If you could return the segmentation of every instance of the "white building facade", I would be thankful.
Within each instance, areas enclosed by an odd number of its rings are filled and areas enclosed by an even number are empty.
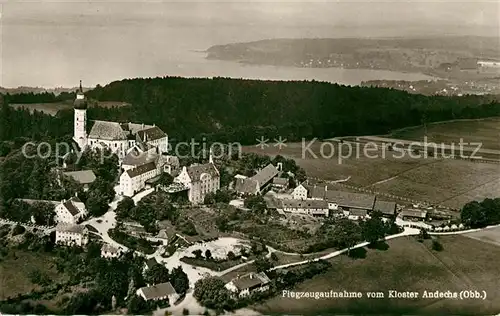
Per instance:
[[[87,215],[87,211],[84,203],[80,201],[76,196],[68,200],[64,200],[59,204],[55,207],[55,212],[56,214],[54,220],[58,223],[65,223],[75,225],[80,221]]]
[[[215,193],[216,191],[220,189],[220,176],[219,172],[211,160],[208,164],[196,165],[192,165],[188,167],[184,167],[178,176],[173,180],[176,182],[182,184],[189,189],[188,196],[189,201],[194,204],[199,204],[203,203],[206,195],[211,192]]]
[[[60,245],[75,246],[85,246],[88,242],[88,230],[84,226],[61,223],[56,228],[55,243]]]

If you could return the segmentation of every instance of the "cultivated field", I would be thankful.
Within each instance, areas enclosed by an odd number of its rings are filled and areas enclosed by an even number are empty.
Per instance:
[[[478,142],[483,144],[483,148],[500,150],[500,118],[490,118],[479,120],[462,120],[430,124],[427,127],[427,135],[425,129],[421,127],[411,128],[399,130],[392,133],[391,137],[408,140],[423,140],[426,134],[429,141],[448,144],[460,142],[461,137],[466,142]]]
[[[500,246],[500,227],[496,227],[494,228],[490,228],[471,233],[465,234],[464,236],[475,239],[485,242]]]
[[[445,249],[441,252],[430,251],[430,240],[420,244],[413,237],[397,239],[388,242],[390,247],[387,251],[367,250],[367,257],[363,259],[351,259],[346,256],[335,257],[329,261],[334,265],[327,273],[315,277],[296,286],[292,291],[359,291],[364,293],[368,291],[379,291],[384,293],[385,298],[369,299],[365,295],[360,299],[297,299],[278,296],[254,307],[258,311],[265,314],[282,313],[311,315],[326,314],[386,314],[441,315],[445,314],[476,315],[496,314],[500,312],[500,276],[500,267],[497,263],[500,258],[500,248],[486,243],[462,236],[441,236],[440,241]],[[422,295],[423,291],[441,291],[484,290],[487,294],[486,300],[472,299],[468,300],[450,299],[388,299],[388,290],[407,291],[417,291]]]
[[[442,205],[457,209],[473,199],[481,200],[487,197],[500,197],[500,164],[471,162],[471,161],[436,158],[413,158],[407,155],[401,158],[392,151],[381,151],[369,152],[369,156],[364,155],[362,146],[358,152],[353,146],[353,155],[347,158],[339,158],[338,152],[331,158],[321,158],[321,142],[317,141],[310,149],[317,158],[308,152],[303,154],[304,145],[300,143],[290,143],[280,150],[272,146],[263,149],[253,146],[244,147],[244,151],[265,154],[273,156],[278,154],[293,158],[306,172],[308,176],[328,180],[336,180],[349,179],[345,184],[368,189],[377,192],[386,193],[419,201]],[[348,157],[347,144],[339,144],[331,142],[336,148],[343,148],[341,157]],[[323,153],[330,153],[326,150],[330,145],[323,147]],[[343,189],[338,184],[336,189]],[[369,158],[378,154],[377,158]]]

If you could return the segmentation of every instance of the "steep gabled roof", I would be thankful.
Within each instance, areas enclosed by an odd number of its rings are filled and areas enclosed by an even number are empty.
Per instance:
[[[235,180],[235,184],[234,188],[236,192],[244,194],[256,194],[258,191],[258,182],[255,180],[248,178],[236,178]]]
[[[126,172],[130,178],[134,178],[141,175],[145,173],[156,169],[156,165],[154,161],[152,161],[142,165],[141,165],[135,168],[127,170]]]
[[[259,273],[254,273],[252,272],[238,278],[233,279],[232,282],[236,287],[239,291],[241,291],[254,288],[258,286],[262,286],[267,284],[270,283],[270,279],[263,272]]]
[[[251,179],[256,180],[261,188],[279,173],[279,172],[274,165],[270,164],[268,164],[268,165],[251,178]]]
[[[150,162],[154,161],[158,158],[158,154],[154,153],[143,152],[137,148],[135,146],[124,158],[122,162],[122,165],[136,166],[140,166]]]
[[[374,209],[374,211],[378,211],[382,213],[383,214],[390,215],[394,215],[396,210],[396,204],[397,203],[393,202],[384,201],[376,199]]]
[[[157,284],[152,286],[144,287],[140,288],[140,290],[144,295],[146,300],[157,299],[169,296],[170,295],[177,294],[170,282],[166,282],[166,283]]]
[[[138,138],[142,140],[144,140],[145,136],[147,141],[151,141],[163,138],[167,136],[167,134],[162,131],[159,127],[155,126],[138,131],[137,134]]]
[[[128,133],[125,132],[120,124],[116,122],[100,121],[95,121],[94,125],[93,125],[88,137],[90,138],[108,140],[127,140]]]
[[[77,182],[81,184],[89,184],[95,181],[96,177],[93,171],[91,170],[81,170],[83,171],[66,172],[63,174],[72,178]]]
[[[86,228],[84,226],[80,225],[75,225],[63,223],[59,223],[56,227],[56,231],[61,232],[67,232],[83,234]]]
[[[407,210],[404,210],[400,212],[400,216],[402,217],[405,216],[413,217],[426,218],[427,214],[427,212],[426,211],[411,209]]]
[[[328,209],[328,204],[326,201],[322,200],[304,200],[288,199],[284,199],[283,198],[282,203],[283,208],[292,208],[313,209]]]
[[[83,203],[76,197],[74,197],[69,200],[63,202],[64,207],[69,211],[72,216],[75,216],[79,214],[80,212],[80,211],[76,206],[74,203]]]
[[[198,164],[187,167],[187,172],[191,180],[191,181],[196,182],[200,180],[201,175],[205,173],[210,175],[212,177],[218,177],[219,173],[217,169],[213,163],[209,163],[205,164]]]
[[[375,201],[375,196],[366,194],[346,192],[342,191],[332,191],[328,190],[326,193],[326,200],[329,202],[338,204],[339,206],[362,209],[371,210],[373,209]]]
[[[325,199],[326,195],[326,186],[314,186],[310,187],[306,187],[309,193],[312,198],[321,199]]]
[[[349,215],[355,216],[359,216],[363,217],[367,215],[367,210],[363,209],[353,209],[349,211]]]
[[[151,269],[154,265],[158,264],[157,260],[153,257],[154,258],[147,259],[145,262],[146,267],[149,269]]]
[[[273,180],[273,184],[286,186],[287,184],[288,186],[289,180],[288,178],[287,178],[274,178]]]

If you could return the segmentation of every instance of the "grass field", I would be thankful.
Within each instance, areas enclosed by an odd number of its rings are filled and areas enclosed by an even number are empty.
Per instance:
[[[24,294],[29,292],[33,289],[41,289],[38,285],[33,284],[28,276],[30,272],[36,269],[39,270],[49,276],[52,281],[59,281],[63,276],[56,271],[53,261],[53,258],[46,254],[40,252],[36,253],[18,250],[17,251],[9,253],[9,255],[0,261],[0,299],[4,299],[8,297],[13,297],[19,294]]]
[[[338,153],[330,158],[321,158],[321,143],[318,141],[310,148],[317,158],[309,153],[303,154],[303,143],[290,143],[281,150],[272,146],[263,149],[253,146],[244,147],[244,151],[274,156],[278,154],[293,158],[306,172],[308,176],[328,180],[340,180],[350,178],[345,184],[362,187],[378,192],[391,194],[433,204],[439,204],[458,209],[471,200],[481,200],[487,197],[500,197],[500,164],[469,162],[470,161],[436,158],[413,158],[408,155],[398,159],[392,152],[385,152],[385,158],[380,150],[378,157],[372,158],[364,155],[361,147],[359,156],[354,149],[352,157],[339,159]],[[347,157],[348,150],[346,148],[341,154]],[[338,185],[336,189],[343,189]]]
[[[464,236],[475,239],[485,242],[500,246],[500,227],[496,227],[494,228],[490,228],[471,233],[468,233],[464,235]]]
[[[276,297],[253,308],[264,314],[281,313],[311,315],[349,313],[380,315],[384,314],[442,315],[447,314],[464,315],[462,314],[477,315],[494,314],[500,312],[500,267],[497,263],[500,258],[500,247],[462,236],[441,236],[440,241],[445,249],[441,252],[430,251],[430,240],[420,244],[413,237],[397,239],[388,242],[390,247],[387,251],[368,250],[366,259],[351,259],[346,256],[342,256],[329,260],[334,265],[327,273],[308,280],[295,287],[293,291],[359,291],[364,293],[368,291],[380,291],[384,293],[385,298],[367,299],[365,293],[362,299],[322,299],[318,300],[305,298],[299,300],[291,298]],[[388,290],[407,291],[417,291],[422,295],[423,291],[442,291],[483,290],[487,292],[487,300],[420,299],[388,299]]]
[[[391,137],[408,140],[423,140],[425,135],[427,135],[428,140],[437,143],[442,143],[449,144],[454,142],[458,143],[461,138],[466,142],[479,142],[483,144],[483,148],[500,150],[500,144],[499,140],[500,136],[500,118],[489,118],[480,120],[462,120],[430,124],[427,125],[427,133],[423,127],[410,128],[396,131],[391,134]]]

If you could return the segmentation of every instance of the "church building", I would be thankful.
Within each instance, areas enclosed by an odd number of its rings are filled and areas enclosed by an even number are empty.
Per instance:
[[[121,161],[126,156],[128,152],[138,144],[145,146],[155,147],[157,152],[161,154],[167,153],[168,149],[168,136],[158,127],[154,125],[139,124],[133,123],[123,123],[95,120],[89,133],[87,135],[87,110],[88,104],[82,88],[81,82],[74,103],[74,134],[73,139],[79,146],[82,151],[87,147],[94,148],[107,148],[117,155]]]

